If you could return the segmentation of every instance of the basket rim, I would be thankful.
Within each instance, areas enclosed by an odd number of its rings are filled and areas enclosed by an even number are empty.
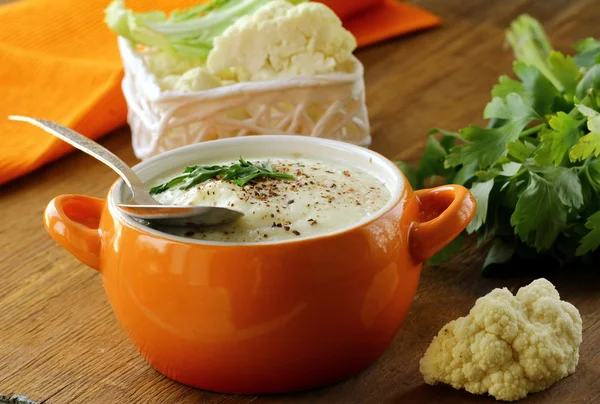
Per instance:
[[[156,102],[184,101],[217,99],[225,96],[229,96],[285,90],[295,88],[325,87],[347,84],[354,84],[363,80],[364,68],[359,59],[353,54],[350,59],[353,65],[353,71],[348,73],[340,72],[308,76],[298,76],[266,81],[242,82],[206,90],[191,92],[187,92],[172,90],[161,90],[156,76],[149,71],[142,59],[133,48],[133,43],[120,35],[117,40],[119,49],[124,67],[133,67],[137,72],[141,72],[151,99]]]

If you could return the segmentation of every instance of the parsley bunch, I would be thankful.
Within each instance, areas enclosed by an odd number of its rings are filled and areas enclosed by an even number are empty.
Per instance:
[[[184,190],[188,190],[197,185],[210,179],[220,177],[221,180],[234,182],[237,186],[243,186],[254,179],[259,178],[290,179],[296,178],[290,174],[274,170],[268,161],[256,165],[241,158],[238,163],[227,166],[223,166],[215,165],[211,166],[199,165],[186,167],[182,175],[175,177],[168,181],[154,187],[149,190],[150,194],[156,194],[161,193],[179,184],[184,183],[179,189]]]
[[[505,263],[515,258],[552,258],[561,264],[590,261],[600,255],[600,41],[589,37],[575,45],[573,57],[553,49],[540,23],[528,15],[522,15],[512,22],[505,36],[516,57],[513,66],[515,79],[503,74],[491,92],[492,98],[482,113],[488,124],[484,127],[472,125],[455,132],[438,129],[431,130],[423,156],[416,170],[401,162],[397,162],[415,188],[424,188],[434,178],[467,186],[477,200],[478,208],[474,218],[466,229],[465,234],[477,234],[480,243],[494,240],[483,267]],[[433,263],[447,260],[460,250],[464,237],[460,236],[434,258]]]

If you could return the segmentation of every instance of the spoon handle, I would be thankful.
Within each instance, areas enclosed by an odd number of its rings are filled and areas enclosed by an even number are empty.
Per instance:
[[[122,177],[136,195],[136,199],[140,199],[146,196],[145,188],[138,176],[134,173],[132,169],[114,154],[94,141],[70,129],[55,122],[41,119],[23,116],[12,115],[8,117],[11,120],[27,122],[32,124],[61,139],[66,142],[101,161],[110,167]]]

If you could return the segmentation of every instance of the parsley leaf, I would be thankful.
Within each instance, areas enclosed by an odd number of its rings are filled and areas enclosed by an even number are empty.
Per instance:
[[[549,125],[552,130],[548,130],[541,133],[541,144],[540,148],[536,150],[534,158],[535,163],[539,165],[552,165],[559,166],[570,148],[577,143],[582,134],[581,126],[584,121],[576,119],[560,110],[556,115],[552,116],[549,121]]]
[[[600,158],[592,161],[584,167],[584,172],[590,185],[596,193],[600,196]]]
[[[540,22],[525,13],[512,21],[506,33],[506,40],[511,46],[516,59],[536,68],[550,80],[556,88],[562,91],[560,87],[560,83],[554,76],[548,63],[548,59],[552,51],[552,47],[546,34]]]
[[[571,160],[575,161],[587,159],[589,156],[593,155],[596,157],[600,156],[600,133],[596,132],[587,134],[581,138],[578,144],[574,146],[571,150],[570,155]]]
[[[600,113],[584,105],[580,104],[577,109],[588,118],[587,122],[587,126],[590,133],[580,138],[578,143],[572,148],[569,154],[571,161],[585,160],[592,155],[596,157],[600,156]]]
[[[239,163],[230,166],[224,174],[222,179],[226,181],[232,181],[239,186],[243,186],[252,180],[261,177],[265,178],[288,179],[292,179],[295,177],[291,174],[274,171],[269,162],[264,162],[257,166],[240,158]]]
[[[581,208],[584,202],[581,183],[576,171],[573,169],[562,168],[562,167],[553,170],[546,176],[552,183],[561,201],[565,206],[577,209]]]
[[[554,187],[547,181],[535,173],[530,173],[530,180],[528,186],[520,195],[510,220],[511,225],[514,226],[515,232],[521,240],[535,247],[538,252],[550,249],[561,231],[565,229],[567,218],[567,211]]]
[[[535,146],[528,142],[523,141],[519,140],[514,141],[506,144],[506,148],[510,156],[519,162],[523,162],[530,158],[534,154],[535,150]]]
[[[600,41],[597,40],[591,37],[590,37],[580,40],[580,41],[574,45],[573,44],[573,49],[581,53],[590,50],[596,49],[600,49]]]
[[[559,90],[562,90],[567,96],[572,98],[575,94],[576,88],[578,83],[579,71],[576,64],[572,58],[554,50],[550,54],[548,61],[551,72],[560,84]]]
[[[433,257],[428,260],[428,264],[436,265],[449,260],[458,254],[462,248],[464,241],[464,235],[461,233],[446,246]]]
[[[269,162],[263,162],[258,166],[241,158],[238,164],[234,164],[228,167],[216,165],[208,166],[199,165],[186,167],[183,175],[174,178],[162,184],[153,187],[149,190],[150,194],[156,194],[161,193],[185,181],[188,181],[178,189],[184,190],[188,190],[197,185],[210,179],[221,176],[223,181],[231,181],[239,186],[243,186],[253,179],[261,177],[265,178],[288,179],[294,179],[293,175],[276,171],[271,166]]]
[[[434,136],[430,134],[422,158],[417,169],[417,181],[422,186],[427,179],[437,176],[446,177],[453,172],[444,167],[444,160],[447,155],[446,147],[447,148],[454,144],[454,138],[445,134],[441,142]],[[446,178],[447,181],[450,178]]]
[[[154,187],[150,188],[149,192],[150,194],[154,194],[161,193],[174,186],[182,182],[190,176],[188,175],[183,175],[174,178],[167,182]]]
[[[588,68],[595,64],[599,64],[598,60],[600,57],[600,41],[593,38],[586,38],[575,45],[573,48],[579,52],[574,58],[574,60],[579,67]]]
[[[557,167],[550,166],[546,167],[540,167],[530,166],[528,167],[531,171],[540,175],[553,186],[562,203],[567,207],[578,209],[583,205],[584,200],[581,182],[578,175],[577,170],[573,168]]]
[[[583,237],[581,241],[580,245],[577,250],[577,255],[580,256],[597,249],[600,248],[600,211],[597,212],[589,217],[585,225],[591,231]]]
[[[226,168],[219,166],[204,166],[198,165],[196,166],[189,166],[184,169],[184,174],[171,179],[165,183],[152,187],[149,191],[150,194],[156,194],[161,193],[191,178],[191,181],[181,187],[180,189],[185,190],[189,189],[194,186],[211,178],[213,178],[223,173]]]
[[[518,139],[521,132],[530,122],[539,118],[536,112],[526,104],[521,96],[515,93],[510,93],[503,99],[496,96],[485,108],[484,115],[485,119],[493,118],[507,120],[502,126],[489,129],[476,126],[471,126],[461,131],[461,135],[465,139],[466,144],[453,147],[445,161],[445,167],[453,167],[463,164],[476,163],[483,166],[492,165],[508,153],[505,145]]]
[[[189,174],[190,182],[180,188],[183,190],[188,190],[197,185],[208,180],[224,173],[226,169],[220,166],[196,166]]]
[[[482,271],[485,271],[489,266],[497,264],[504,264],[512,259],[516,250],[516,246],[514,244],[510,244],[499,238],[494,240],[486,258],[483,265]]]
[[[459,185],[464,185],[474,177],[477,170],[478,166],[477,162],[472,162],[469,164],[463,165],[452,179],[452,182]]]
[[[402,161],[395,161],[396,166],[397,166],[404,175],[411,185],[412,189],[418,189],[420,186],[417,179],[417,173],[413,167]]]
[[[497,167],[497,166],[486,171],[478,171],[476,174],[479,179],[486,181],[494,178],[498,176],[512,177],[518,174],[522,167],[522,164],[514,162],[509,162]]]
[[[495,85],[492,90],[492,97],[506,98],[511,93],[517,93],[523,98],[524,102],[534,110],[538,115],[542,116],[551,113],[551,109],[555,99],[560,96],[560,93],[554,85],[537,68],[528,65],[520,61],[516,61],[513,65],[513,70],[521,82],[512,79],[505,75],[500,77],[499,84]]]
[[[477,207],[474,217],[467,227],[466,231],[470,234],[479,229],[485,222],[487,214],[489,197],[495,181],[491,179],[484,182],[478,182],[474,183],[470,190],[476,201]]]
[[[581,100],[589,93],[593,90],[600,90],[600,63],[591,67],[585,74],[580,81],[577,86],[576,93],[577,98]]]

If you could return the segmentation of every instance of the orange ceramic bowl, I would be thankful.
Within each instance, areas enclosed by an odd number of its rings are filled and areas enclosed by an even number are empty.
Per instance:
[[[451,185],[414,192],[403,175],[391,161],[368,149],[337,141],[297,136],[263,136],[218,140],[182,147],[152,158],[133,168],[144,181],[173,168],[216,158],[228,159],[297,156],[347,163],[370,172],[385,182],[393,196],[379,213],[348,228],[322,235],[288,241],[238,244],[201,241],[173,236],[147,228],[118,211],[114,204],[127,198],[128,192],[122,180],[115,181],[105,200],[77,195],[64,195],[51,200],[45,212],[45,226],[55,240],[85,264],[99,271],[113,311],[138,350],[154,368],[168,377],[185,384],[213,391],[233,393],[277,393],[306,389],[335,382],[353,375],[373,363],[389,345],[408,312],[418,284],[422,263],[456,237],[472,219],[476,205],[472,196],[463,186]]]

